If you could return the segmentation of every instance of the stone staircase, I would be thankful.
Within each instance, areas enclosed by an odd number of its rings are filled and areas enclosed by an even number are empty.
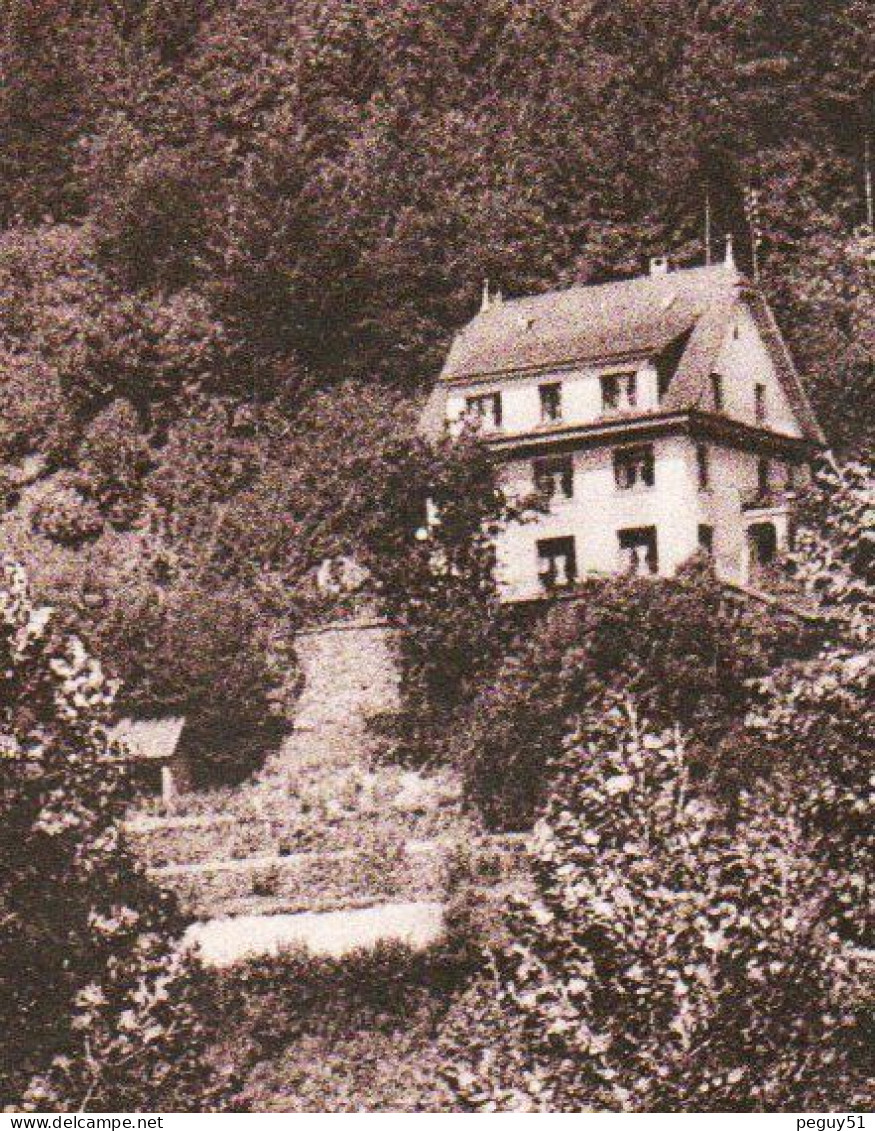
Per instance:
[[[332,726],[317,731],[292,733],[277,760],[256,783],[242,787],[230,800],[228,811],[183,818],[143,818],[130,822],[127,833],[157,882],[175,891],[188,912],[199,918],[362,907],[393,900],[442,898],[447,865],[461,822],[456,784],[448,777],[428,779],[390,767],[371,767],[366,760],[367,744]]]
[[[212,950],[225,962],[240,949],[275,949],[279,940],[314,940],[313,945],[336,950],[343,938],[379,937],[379,923],[386,924],[389,937],[416,939],[432,937],[459,848],[476,843],[476,831],[461,808],[458,782],[450,772],[426,775],[379,762],[376,740],[367,726],[369,716],[397,705],[397,678],[391,658],[391,630],[375,622],[345,624],[301,635],[298,644],[305,680],[292,733],[256,779],[235,789],[180,798],[177,814],[159,816],[136,815],[127,825],[127,835],[155,881],[178,895],[185,910],[202,923],[194,932],[208,953]],[[500,875],[505,865],[492,862],[486,869]]]

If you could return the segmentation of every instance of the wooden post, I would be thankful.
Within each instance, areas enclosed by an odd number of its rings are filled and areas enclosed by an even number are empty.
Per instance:
[[[172,768],[168,763],[161,766],[161,783],[162,799],[168,809],[172,808],[175,801],[176,791]]]

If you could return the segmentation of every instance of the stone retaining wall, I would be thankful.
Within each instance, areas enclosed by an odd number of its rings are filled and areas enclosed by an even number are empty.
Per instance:
[[[296,711],[295,726],[302,729],[368,717],[397,708],[399,701],[399,678],[393,651],[395,630],[383,620],[357,620],[337,623],[298,633],[295,642],[305,681],[303,692]]]

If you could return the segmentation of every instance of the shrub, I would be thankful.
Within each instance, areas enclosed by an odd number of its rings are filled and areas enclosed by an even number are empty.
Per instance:
[[[0,362],[4,379],[0,387],[0,462],[15,460],[40,452],[53,462],[58,461],[70,451],[78,431],[70,406],[65,400],[57,374],[50,365],[41,359],[19,354],[0,346]]]
[[[779,657],[811,649],[810,632],[777,610],[754,608],[727,594],[704,561],[694,561],[673,580],[641,581],[622,577],[589,583],[576,600],[557,603],[533,628],[529,642],[506,657],[495,681],[484,688],[450,738],[450,755],[466,774],[468,792],[492,827],[528,828],[549,787],[551,768],[561,752],[562,737],[581,714],[597,713],[606,692],[632,689],[643,708],[659,727],[678,722],[687,730],[697,768],[716,768],[730,790],[753,768],[726,738],[740,727],[752,695],[748,680],[768,672]]]
[[[249,775],[279,743],[286,728],[281,689],[295,662],[289,650],[269,635],[256,600],[238,586],[214,577],[200,577],[171,568],[171,576],[165,579],[160,556],[136,571],[125,586],[105,591],[99,618],[88,617],[92,635],[105,655],[112,657],[111,672],[123,681],[118,703],[125,712],[148,717],[184,716],[187,720],[180,752],[189,759],[196,785],[233,783]]]
[[[119,827],[128,795],[124,772],[108,743],[103,725],[112,702],[112,687],[78,641],[59,636],[48,611],[32,605],[22,570],[4,559],[0,563],[0,725],[2,786],[0,857],[4,914],[0,931],[0,1018],[3,1030],[0,1081],[4,1103],[33,1110],[201,1110],[202,1103],[217,1101],[222,1081],[212,1081],[202,1059],[205,1034],[197,1013],[197,969],[176,950],[174,940],[183,925],[171,900],[153,888],[125,849]]]
[[[844,1004],[850,965],[824,921],[824,885],[792,811],[773,812],[758,798],[746,797],[738,831],[729,833],[715,805],[693,785],[687,747],[679,730],[657,733],[641,726],[633,708],[618,704],[597,730],[570,744],[544,819],[537,827],[531,851],[536,894],[518,901],[511,915],[512,944],[493,956],[492,970],[459,1007],[446,1037],[457,1058],[450,1075],[463,1106],[476,1110],[760,1111],[801,1109],[821,1103],[854,1106],[848,1049],[852,1018]]]
[[[399,944],[383,944],[340,957],[317,956],[303,950],[289,950],[275,957],[255,959],[214,975],[214,1014],[229,1036],[222,1051],[227,1060],[250,1070],[247,1083],[234,1102],[245,1110],[298,1111],[421,1111],[448,1110],[452,1097],[441,1077],[440,1051],[433,1036],[450,1003],[471,975],[470,962],[438,945],[419,952]]]
[[[496,585],[494,535],[513,512],[498,486],[493,462],[474,436],[432,445],[421,442],[400,446],[389,474],[383,479],[380,495],[360,536],[363,558],[372,574],[382,610],[400,626],[399,651],[403,713],[393,734],[406,758],[417,763],[444,759],[447,729],[453,716],[494,673],[511,635]]]

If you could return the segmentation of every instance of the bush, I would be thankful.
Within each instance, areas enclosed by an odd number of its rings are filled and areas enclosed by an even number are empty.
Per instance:
[[[447,731],[455,714],[492,677],[511,638],[508,617],[501,604],[495,577],[495,534],[514,513],[498,486],[494,462],[473,436],[431,445],[419,442],[399,447],[390,473],[383,480],[379,497],[360,536],[363,559],[371,572],[381,608],[400,628],[398,647],[403,708],[391,731],[402,757],[416,763],[445,760]]]
[[[247,1110],[302,1111],[445,1111],[453,1098],[441,1078],[440,1054],[434,1035],[449,1006],[471,975],[470,957],[438,945],[419,952],[399,944],[385,943],[340,957],[316,956],[304,950],[290,950],[276,957],[255,959],[214,975],[214,1016],[230,1035],[222,1053],[227,1061],[249,1070],[248,1081],[235,1102]]]
[[[704,562],[695,560],[673,580],[641,581],[622,577],[589,583],[578,599],[555,604],[532,630],[528,643],[507,656],[494,682],[486,686],[454,730],[450,740],[450,756],[465,772],[468,793],[493,828],[528,828],[549,787],[552,767],[561,752],[562,738],[581,715],[598,712],[606,692],[630,688],[658,727],[679,722],[686,730],[698,770],[717,769],[730,791],[754,768],[727,738],[740,728],[752,696],[749,680],[770,670],[778,658],[811,650],[812,633],[777,610],[755,607],[729,595]]]
[[[177,951],[175,941],[183,925],[172,902],[150,885],[125,848],[119,829],[129,792],[121,763],[108,744],[104,726],[114,690],[77,640],[60,637],[47,610],[32,605],[22,570],[4,559],[0,561],[0,743],[2,747],[2,808],[0,824],[0,897],[5,910],[0,931],[0,1019],[3,1027],[0,1084],[3,1103],[31,1110],[202,1110],[202,1103],[219,1102],[223,1081],[213,1079],[203,1060],[206,1036],[197,1012],[198,969]]]
[[[137,570],[125,586],[105,590],[99,616],[87,615],[92,637],[105,655],[112,657],[111,672],[123,682],[118,705],[124,712],[143,717],[184,716],[187,720],[180,751],[189,760],[196,785],[235,783],[254,771],[279,744],[286,728],[282,686],[294,669],[293,656],[282,640],[271,639],[255,598],[237,586],[214,577],[198,577],[175,570],[165,579],[160,555]]]
[[[56,372],[45,361],[0,348],[0,363],[4,379],[0,387],[0,462],[18,460],[36,452],[42,453],[52,462],[60,461],[74,444],[78,429],[70,407],[65,398]]]
[[[570,745],[543,821],[537,826],[532,849],[535,895],[519,900],[511,915],[512,945],[493,956],[492,976],[483,978],[456,1012],[446,1038],[457,1059],[450,1075],[463,1106],[472,1110],[775,1111],[829,1105],[853,1107],[860,1099],[851,1080],[851,1016],[845,1004],[850,982],[849,964],[824,918],[825,890],[818,865],[809,855],[794,812],[770,810],[759,797],[745,797],[739,830],[730,833],[716,805],[694,786],[685,742],[679,730],[658,733],[641,726],[632,707],[616,705],[599,730]]]

